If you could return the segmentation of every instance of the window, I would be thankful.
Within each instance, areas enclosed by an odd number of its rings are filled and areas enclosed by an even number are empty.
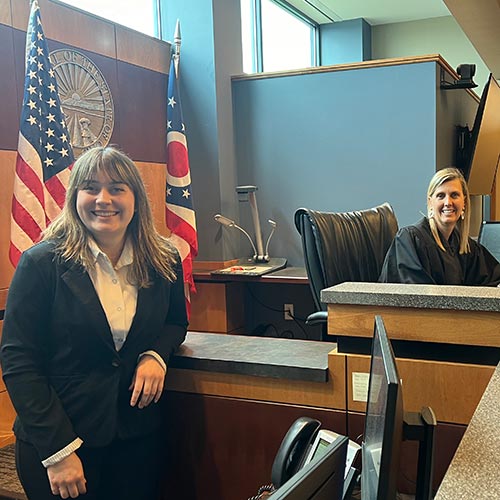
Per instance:
[[[289,5],[277,0],[241,0],[242,27],[243,68],[246,73],[269,71],[276,71],[316,66],[316,47],[317,25],[294,10]]]
[[[141,32],[152,36],[159,37],[158,18],[159,20],[157,0],[59,0],[65,3],[86,11]]]

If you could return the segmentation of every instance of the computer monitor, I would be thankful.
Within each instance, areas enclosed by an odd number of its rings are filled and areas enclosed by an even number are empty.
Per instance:
[[[457,165],[462,171],[468,183],[470,195],[487,195],[492,193],[495,177],[500,159],[500,85],[491,73],[483,90],[472,130],[469,131],[467,127],[460,127],[458,148],[456,161]]]
[[[361,500],[392,500],[396,499],[400,448],[403,440],[419,441],[415,500],[430,500],[432,496],[432,488],[434,445],[434,436],[437,423],[435,415],[430,407],[423,407],[420,412],[404,412],[401,381],[397,369],[394,354],[381,317],[375,315],[375,321],[370,372],[370,379],[365,420],[365,429],[362,449]]]
[[[376,315],[375,321],[370,372],[370,378],[365,423],[364,437],[362,447],[361,500],[394,500],[396,497],[400,447],[403,437],[403,425],[404,417],[401,385],[395,361],[394,354],[381,317]]]
[[[274,500],[341,500],[343,495],[344,483],[344,474],[348,443],[348,438],[344,436],[340,436],[326,447],[323,454],[309,462],[276,491],[270,496]]]

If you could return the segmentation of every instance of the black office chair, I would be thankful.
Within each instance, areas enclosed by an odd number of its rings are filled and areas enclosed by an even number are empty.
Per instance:
[[[302,208],[295,211],[295,225],[301,236],[305,265],[315,305],[316,311],[308,316],[306,323],[311,325],[323,324],[323,340],[335,340],[335,337],[328,336],[326,330],[327,313],[325,304],[321,303],[320,294],[321,290],[346,281],[357,282],[376,282],[378,278],[387,251],[398,229],[397,219],[392,208],[387,202],[379,206],[367,210],[339,213],[323,212]]]
[[[489,250],[489,251],[500,263],[500,221],[483,221],[480,230],[478,238],[478,242]]]

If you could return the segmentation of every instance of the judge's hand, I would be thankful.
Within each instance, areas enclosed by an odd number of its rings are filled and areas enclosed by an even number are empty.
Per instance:
[[[81,461],[74,451],[73,453],[56,464],[47,467],[47,474],[49,479],[51,490],[54,495],[60,495],[62,499],[75,498],[82,494],[86,494],[86,481]]]
[[[153,401],[157,403],[163,392],[165,376],[165,371],[157,360],[152,356],[145,354],[138,363],[129,390],[133,390],[130,402],[131,407],[137,405],[141,409],[147,406]]]

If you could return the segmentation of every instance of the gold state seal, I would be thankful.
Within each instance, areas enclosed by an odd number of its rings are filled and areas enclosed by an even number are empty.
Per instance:
[[[50,59],[54,69],[58,86],[61,103],[69,133],[71,137],[71,143],[76,158],[86,150],[97,145],[105,146],[109,143],[114,125],[114,110],[112,96],[108,85],[101,72],[93,62],[85,55],[77,51],[69,49],[63,49],[50,52]]]

